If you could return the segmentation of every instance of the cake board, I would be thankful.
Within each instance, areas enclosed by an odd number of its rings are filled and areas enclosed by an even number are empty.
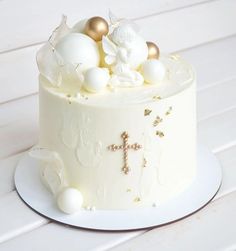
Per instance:
[[[75,227],[94,230],[113,231],[120,231],[135,230],[155,227],[176,221],[186,217],[192,214],[202,208],[213,199],[220,187],[222,179],[222,173],[220,165],[217,159],[208,149],[203,146],[198,146],[197,153],[197,171],[196,176],[192,184],[185,191],[166,203],[159,206],[141,209],[121,210],[96,210],[94,211],[82,209],[77,213],[71,215],[67,215],[61,212],[57,207],[56,202],[52,195],[41,182],[39,171],[39,161],[30,157],[27,153],[21,158],[17,166],[15,174],[15,183],[18,194],[27,205],[40,214],[54,221]]]

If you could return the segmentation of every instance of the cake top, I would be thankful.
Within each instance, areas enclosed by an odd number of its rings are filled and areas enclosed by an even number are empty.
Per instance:
[[[41,77],[46,87],[59,95],[69,96],[75,99],[88,100],[88,96],[91,103],[99,103],[108,102],[112,104],[120,103],[121,98],[123,103],[142,102],[146,101],[155,96],[164,98],[172,95],[186,88],[193,81],[193,72],[191,66],[184,62],[179,56],[175,55],[165,56],[161,55],[158,47],[155,43],[146,41],[139,35],[139,29],[136,24],[129,20],[116,18],[113,14],[109,13],[109,24],[103,17],[94,17],[80,21],[71,28],[66,25],[66,17],[63,16],[61,23],[53,32],[48,41],[37,53],[37,62]]]

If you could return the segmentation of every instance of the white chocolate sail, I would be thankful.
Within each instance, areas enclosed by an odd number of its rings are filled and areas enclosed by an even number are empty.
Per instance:
[[[57,195],[60,190],[67,186],[66,179],[64,173],[65,167],[64,169],[64,164],[61,158],[58,153],[55,152],[48,149],[35,146],[29,151],[29,155],[32,157],[41,161],[41,171],[40,169],[41,178],[45,186],[51,191],[53,195]]]

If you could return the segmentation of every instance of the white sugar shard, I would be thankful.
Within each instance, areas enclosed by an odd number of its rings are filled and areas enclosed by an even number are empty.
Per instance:
[[[37,63],[40,74],[48,80],[52,86],[57,87],[61,86],[63,82],[67,83],[71,83],[75,82],[78,83],[82,83],[83,79],[83,75],[82,74],[79,66],[64,61],[60,54],[56,51],[55,47],[58,42],[65,36],[72,32],[72,29],[69,28],[66,23],[66,16],[63,16],[60,24],[53,32],[48,41],[38,52],[36,58]]]
[[[41,176],[43,182],[50,191],[55,195],[63,188],[67,186],[67,184],[64,173],[64,164],[59,154],[58,153],[45,148],[38,147],[36,146],[29,151],[29,155],[34,158],[42,161]]]
[[[56,86],[60,86],[62,83],[62,76],[60,66],[61,63],[62,65],[62,60],[60,56],[54,49],[48,41],[38,52],[36,57],[39,70],[40,74],[44,76],[52,85]]]
[[[60,25],[54,30],[48,41],[49,41],[49,42],[54,48],[56,44],[57,44],[60,39],[71,32],[71,30],[68,26],[66,22],[67,21],[67,17],[63,15],[62,18]]]

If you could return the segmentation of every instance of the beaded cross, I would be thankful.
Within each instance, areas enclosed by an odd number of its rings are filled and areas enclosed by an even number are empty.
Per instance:
[[[109,146],[108,145],[108,149],[112,151],[123,150],[124,156],[123,154],[124,161],[124,165],[122,169],[122,171],[126,174],[128,174],[130,170],[128,163],[128,151],[129,149],[138,150],[142,148],[142,146],[137,143],[131,144],[133,145],[128,144],[128,140],[129,136],[127,132],[126,131],[121,134],[121,138],[123,139],[123,144],[121,145],[117,145],[113,144]]]

